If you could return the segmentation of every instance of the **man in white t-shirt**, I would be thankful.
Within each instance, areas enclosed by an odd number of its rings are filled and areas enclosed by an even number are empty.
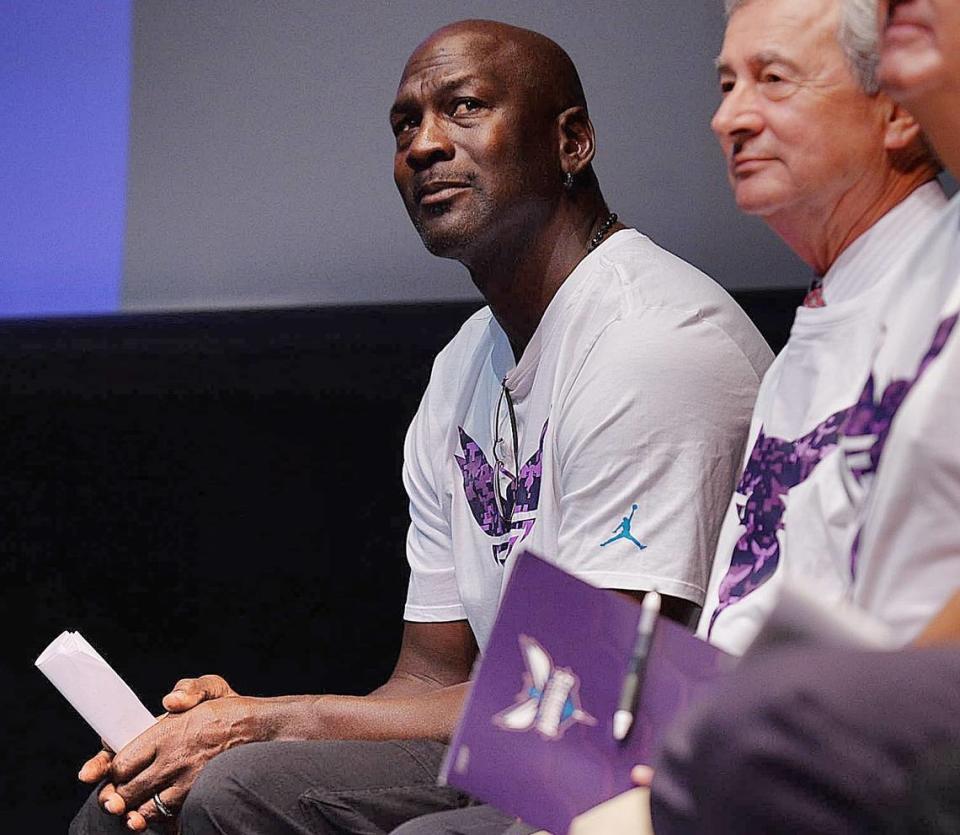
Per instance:
[[[889,298],[897,305],[911,297],[911,282],[897,262],[935,222],[947,201],[935,179],[939,168],[913,117],[878,89],[875,8],[871,0],[728,0],[728,24],[718,67],[722,98],[712,125],[728,160],[730,181],[740,209],[761,217],[811,268],[818,279],[797,315],[789,340],[764,379],[755,409],[743,472],[723,524],[699,633],[735,654],[745,650],[774,605],[780,584],[791,578],[817,591],[825,600],[855,599],[908,640],[943,602],[936,589],[889,589],[882,597],[867,591],[883,574],[877,565],[851,564],[859,518],[838,445],[843,424],[859,408],[877,344],[880,313]]]
[[[470,319],[435,361],[429,385],[406,438],[404,474],[412,518],[406,545],[411,574],[400,657],[388,683],[367,697],[320,696],[259,699],[237,696],[218,675],[180,682],[164,702],[172,714],[116,755],[95,757],[81,772],[86,781],[110,778],[74,822],[73,833],[121,831],[125,822],[138,831],[179,811],[184,835],[219,832],[386,832],[412,818],[419,833],[464,826],[503,832],[513,821],[456,793],[435,783],[441,755],[462,704],[472,663],[488,637],[504,584],[521,549],[533,549],[593,584],[639,596],[654,586],[664,594],[666,612],[691,623],[702,602],[719,524],[739,466],[755,393],[772,356],[758,331],[724,291],[700,272],[620,223],[606,205],[591,165],[596,144],[581,85],[571,61],[557,45],[536,33],[486,21],[468,21],[441,29],[418,48],[407,63],[389,118],[396,138],[394,176],[413,222],[431,253],[462,261],[490,305]]]

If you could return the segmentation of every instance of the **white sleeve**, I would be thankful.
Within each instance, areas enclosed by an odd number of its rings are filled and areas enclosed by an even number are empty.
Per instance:
[[[404,620],[419,622],[442,622],[464,619],[466,614],[459,597],[454,566],[449,516],[444,509],[434,469],[436,450],[442,446],[443,440],[434,430],[435,423],[431,408],[431,391],[435,385],[432,378],[406,436],[404,448],[403,481],[409,500],[410,523],[406,543],[406,554],[411,571],[404,614]]]
[[[712,323],[668,309],[649,310],[609,324],[590,351],[558,416],[557,442],[562,481],[558,563],[598,587],[638,590],[655,589],[702,605],[720,524],[733,491],[760,379],[732,337]]]

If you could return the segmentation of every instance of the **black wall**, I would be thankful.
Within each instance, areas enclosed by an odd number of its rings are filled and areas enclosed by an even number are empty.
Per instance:
[[[2,633],[0,713],[4,718],[0,790],[0,832],[61,832],[86,793],[73,777],[80,763],[99,747],[95,736],[31,664],[46,644],[64,629],[77,629],[108,658],[152,710],[178,677],[219,671],[242,693],[365,692],[389,673],[398,645],[405,589],[406,502],[400,479],[403,437],[428,377],[431,359],[476,305],[441,304],[19,322],[0,325],[0,626]],[[736,294],[776,350],[783,345],[801,292],[765,291]]]

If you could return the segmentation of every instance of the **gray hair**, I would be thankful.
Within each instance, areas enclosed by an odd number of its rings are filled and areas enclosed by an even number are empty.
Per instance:
[[[880,89],[877,73],[879,58],[879,37],[876,0],[840,0],[841,16],[838,34],[838,41],[846,57],[849,67],[857,81],[867,95],[875,95]],[[751,0],[724,0],[726,16],[729,18],[736,10]]]

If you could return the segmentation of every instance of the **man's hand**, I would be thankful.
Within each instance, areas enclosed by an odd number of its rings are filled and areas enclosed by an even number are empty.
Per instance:
[[[180,680],[162,702],[169,713],[114,756],[104,750],[81,768],[81,779],[90,783],[108,778],[99,795],[99,801],[110,814],[126,814],[129,828],[137,832],[165,821],[152,798],[157,793],[163,806],[178,814],[189,790],[205,764],[217,754],[241,744],[270,739],[360,739],[383,740],[403,738],[447,739],[453,730],[467,692],[469,672],[478,650],[467,621],[428,623],[406,623],[398,662],[388,682],[366,697],[320,695],[259,698],[238,696],[219,675]]]
[[[212,699],[238,695],[220,675],[205,675],[198,678],[187,678],[179,680],[174,686],[170,693],[163,697],[162,704],[169,713],[181,713],[201,703]],[[82,782],[95,784],[108,777],[113,757],[112,752],[105,748],[84,763],[79,772],[78,777]]]
[[[205,702],[238,695],[223,678],[217,675],[205,675],[198,678],[180,679],[161,702],[169,714],[181,714]],[[112,776],[114,780],[102,788],[98,799],[106,810],[115,814],[123,814],[128,807],[128,799],[116,787],[123,783],[114,770],[115,756],[108,750],[104,749],[81,766],[78,776],[81,781],[94,784]],[[149,820],[159,815],[152,798],[152,792],[147,803],[141,804],[145,809],[130,812],[127,817],[132,829],[139,830],[145,829]],[[123,750],[122,765],[132,762],[127,755],[133,749],[139,750],[144,733]],[[175,798],[168,799],[167,792],[162,792],[161,799],[169,808]],[[183,796],[177,793],[175,809],[182,802]],[[161,716],[158,722],[163,722],[165,717]]]
[[[109,774],[113,756],[112,752],[105,748],[98,753],[83,764],[78,774],[78,779],[83,782],[94,784],[99,782]]]
[[[205,675],[198,678],[186,678],[178,681],[170,693],[163,697],[162,704],[169,713],[182,713],[203,702],[221,698],[239,696],[220,675]]]
[[[230,697],[213,698],[177,714],[168,714],[115,755],[110,770],[112,783],[104,786],[99,797],[105,809],[114,814],[127,814],[129,828],[141,832],[149,823],[163,820],[153,798],[156,793],[166,808],[178,813],[190,788],[205,764],[214,757],[230,748],[258,739],[254,699],[234,695]]]

